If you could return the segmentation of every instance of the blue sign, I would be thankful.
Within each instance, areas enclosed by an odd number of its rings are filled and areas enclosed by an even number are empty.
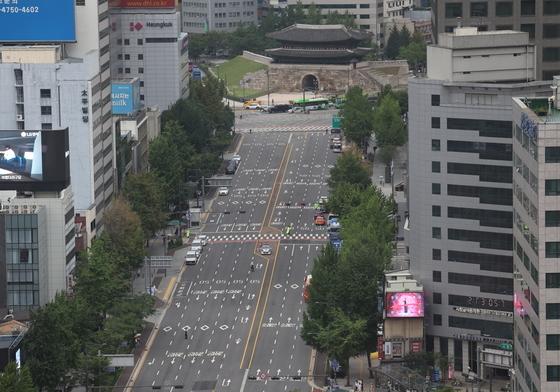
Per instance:
[[[0,0],[0,42],[72,42],[76,41],[75,25],[75,0]]]
[[[532,121],[526,113],[522,113],[521,116],[521,128],[524,134],[526,135],[530,138],[534,140],[536,140],[538,136],[538,125],[533,121]]]
[[[111,96],[112,100],[112,113],[118,115],[128,115],[138,110],[139,106],[139,89],[136,83],[127,83],[123,82],[121,83],[113,83],[112,86]]]

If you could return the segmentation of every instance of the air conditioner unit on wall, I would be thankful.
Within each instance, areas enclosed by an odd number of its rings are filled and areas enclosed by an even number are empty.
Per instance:
[[[23,121],[24,119],[24,118],[23,114],[19,114],[16,116],[18,121]]]

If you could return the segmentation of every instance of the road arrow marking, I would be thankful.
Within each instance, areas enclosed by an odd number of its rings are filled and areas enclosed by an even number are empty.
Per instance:
[[[298,376],[301,376],[301,371],[302,373],[301,369],[297,369],[299,370],[297,372]]]
[[[279,376],[281,372],[281,369],[278,369],[277,372],[277,376]]]
[[[287,320],[289,324],[291,321],[291,317],[288,317]]]
[[[269,323],[272,323],[273,317],[270,317],[269,319]]]
[[[172,366],[175,362],[175,358],[176,357],[172,358],[171,363]]]
[[[155,360],[155,358],[153,358],[152,361],[148,362],[148,366],[149,364],[150,366],[154,364]]]
[[[235,344],[239,344],[241,342],[241,338],[237,338],[235,342],[237,343]]]

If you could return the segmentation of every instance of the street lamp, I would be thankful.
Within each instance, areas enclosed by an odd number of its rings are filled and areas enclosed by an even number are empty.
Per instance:
[[[269,71],[267,68],[266,72],[267,78],[267,106],[270,106],[270,94],[269,77]]]

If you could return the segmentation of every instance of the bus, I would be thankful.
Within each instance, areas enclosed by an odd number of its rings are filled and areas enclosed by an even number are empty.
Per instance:
[[[332,105],[330,101],[326,98],[310,98],[308,99],[298,99],[291,102],[294,109],[301,108],[307,110],[317,110],[328,109]]]

